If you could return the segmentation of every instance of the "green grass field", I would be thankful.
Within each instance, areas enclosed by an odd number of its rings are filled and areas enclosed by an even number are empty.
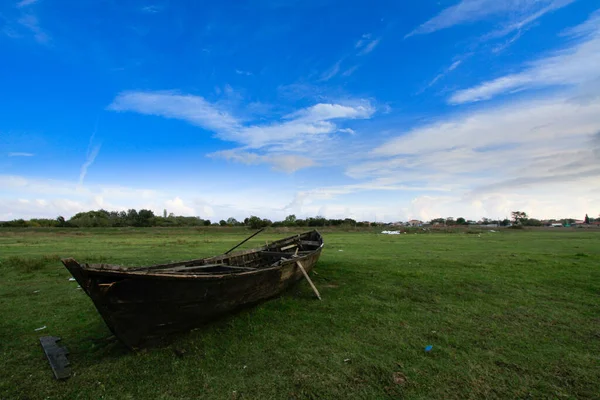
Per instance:
[[[423,399],[512,398],[600,398],[600,231],[502,231],[497,233],[411,234],[390,236],[366,232],[323,232],[326,246],[312,277],[324,300],[316,300],[305,280],[281,296],[178,337],[163,346],[132,354],[113,339],[89,298],[77,286],[58,259],[70,255],[82,261],[139,265],[208,256],[227,250],[250,233],[241,229],[148,229],[32,230],[0,230],[0,399],[77,398],[134,399],[207,398],[212,399],[396,398]],[[73,376],[65,382],[55,381],[37,338],[46,335],[60,336],[70,352]],[[283,237],[288,233],[271,231],[259,235],[251,244]],[[433,345],[431,352],[423,351],[426,345]]]

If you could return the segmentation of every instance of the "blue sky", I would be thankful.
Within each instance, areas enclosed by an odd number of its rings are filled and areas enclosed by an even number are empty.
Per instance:
[[[600,10],[593,0],[452,0],[413,2],[361,2],[264,0],[225,2],[20,0],[0,3],[1,98],[0,139],[0,219],[67,216],[83,210],[145,208],[218,220],[253,215],[279,220],[289,214],[384,221],[460,216],[473,219],[505,217],[518,208],[537,218],[597,216],[600,210]]]

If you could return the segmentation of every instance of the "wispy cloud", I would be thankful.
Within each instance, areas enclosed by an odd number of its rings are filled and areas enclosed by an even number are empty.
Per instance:
[[[17,8],[21,8],[29,6],[34,4],[38,2],[40,0],[23,0],[19,2],[16,5]]]
[[[428,34],[457,25],[485,20],[493,16],[498,16],[505,19],[505,26],[492,34],[497,37],[506,35],[527,25],[538,19],[547,13],[566,6],[576,0],[505,0],[501,1],[495,0],[462,0],[457,4],[447,8],[406,35],[405,38],[421,34]]]
[[[544,100],[530,100],[473,112],[416,128],[400,135],[376,148],[372,153],[375,161],[355,165],[349,168],[348,174],[356,178],[390,178],[400,183],[427,181],[433,186],[441,184],[450,184],[457,190],[480,192],[485,188],[485,192],[504,190],[510,186],[509,182],[526,184],[531,186],[571,181],[600,176],[600,165],[596,154],[600,151],[600,141],[593,145],[595,136],[600,130],[600,99],[584,104],[574,103],[569,97],[560,96]]]
[[[9,152],[8,155],[10,157],[31,157],[35,155],[33,153],[23,152]]]
[[[372,40],[362,46],[357,54],[359,56],[366,55],[372,52],[379,43],[381,39],[382,38],[379,38]]]
[[[355,47],[356,49],[360,49],[363,47],[371,40],[372,34],[368,33],[370,34],[363,34],[361,38],[355,43]]]
[[[247,149],[262,149],[264,154],[254,156],[250,153],[240,153],[238,148],[235,152],[217,154],[236,161],[246,160],[257,162],[268,162],[285,170],[291,170],[295,166],[305,167],[310,164],[303,158],[283,158],[279,156],[289,156],[290,151],[300,151],[297,147],[299,140],[303,143],[302,151],[306,151],[308,146],[314,139],[332,134],[338,131],[337,121],[370,118],[375,112],[375,107],[366,100],[356,100],[345,104],[321,103],[296,111],[265,124],[246,124],[218,105],[210,102],[199,96],[177,94],[172,92],[125,92],[118,95],[109,107],[110,110],[121,111],[133,111],[139,113],[183,120],[212,132],[220,139],[235,142]]]
[[[228,133],[237,130],[240,126],[238,120],[230,115],[224,110],[218,108],[201,97],[189,95],[179,94],[175,92],[151,92],[130,91],[119,94],[108,108],[109,110],[118,111],[132,111],[144,114],[184,120],[209,130]]]
[[[248,152],[241,149],[231,149],[210,154],[211,157],[218,157],[237,162],[249,165],[270,164],[274,170],[282,171],[288,173],[292,173],[300,169],[310,167],[315,165],[315,161],[307,157],[293,154],[275,154],[263,155],[252,152]]]
[[[352,75],[359,67],[359,65],[355,65],[345,70],[342,74],[342,76],[347,77]]]
[[[146,13],[154,14],[160,12],[162,9],[162,7],[155,5],[150,5],[148,6],[143,6],[141,10]]]
[[[425,88],[421,89],[418,93],[422,93],[429,88],[433,86],[451,72],[455,70],[457,68],[463,63],[463,59],[459,59],[459,60],[454,61],[451,65],[438,74],[427,84]]]
[[[363,34],[361,38],[355,43],[355,49],[359,51],[355,54],[358,56],[366,55],[373,51],[380,41],[382,37],[374,38],[373,39],[373,35],[370,33],[366,34]]]
[[[254,74],[251,72],[238,69],[236,69],[235,72],[239,75],[251,76]]]
[[[340,59],[332,66],[322,74],[319,80],[320,81],[322,82],[327,81],[331,79],[337,75],[339,73],[341,64],[343,61],[343,59]]]
[[[82,185],[87,174],[88,168],[92,165],[96,158],[100,150],[101,146],[102,145],[97,145],[88,150],[88,152],[86,158],[86,160],[82,166],[81,165],[79,180],[79,184]]]
[[[38,18],[32,14],[23,14],[17,21],[19,24],[27,29],[32,33],[34,38],[38,43],[42,44],[46,44],[51,40],[47,33],[43,31],[39,24]]]
[[[360,66],[358,57],[365,56],[373,51],[381,41],[381,37],[372,39],[373,34],[363,34],[359,40],[354,45],[355,50],[344,55],[329,68],[320,75],[319,82],[325,82],[330,80],[339,74],[343,69],[342,76],[347,77],[353,74]],[[350,63],[355,63],[350,67],[341,68],[342,66],[347,60]]]
[[[501,94],[535,88],[550,86],[573,85],[580,85],[600,79],[600,33],[600,13],[596,12],[583,24],[570,30],[571,34],[576,36],[577,40],[568,47],[564,49],[530,63],[522,72],[503,76],[483,83],[471,88],[457,91],[449,99],[450,104],[458,104],[486,100]]]
[[[82,165],[80,170],[79,183],[80,187],[82,185],[87,174],[88,169],[94,162],[101,148],[101,144],[94,144],[94,139],[96,134],[97,128],[97,123],[94,131],[91,136],[89,142],[85,161]]]

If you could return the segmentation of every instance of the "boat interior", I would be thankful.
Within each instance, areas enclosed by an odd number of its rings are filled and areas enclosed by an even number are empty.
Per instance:
[[[164,274],[228,274],[246,272],[276,266],[283,262],[308,255],[319,249],[322,245],[322,238],[316,230],[266,244],[261,248],[220,255],[214,257],[143,267],[124,268],[120,266],[103,264],[89,265],[93,269],[134,272],[150,272]]]

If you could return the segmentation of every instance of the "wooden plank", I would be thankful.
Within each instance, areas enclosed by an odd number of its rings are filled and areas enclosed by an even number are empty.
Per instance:
[[[300,255],[309,254],[313,252],[314,251],[304,251],[297,253],[288,252],[268,251],[261,251],[260,254],[262,255],[274,257],[284,257],[289,258],[294,256],[295,255]]]
[[[320,295],[317,289],[308,275],[306,271],[300,262],[301,261],[296,261],[297,266],[299,267],[304,275],[304,276],[309,283],[314,292],[319,300],[322,300]]]
[[[70,353],[66,348],[58,346],[57,342],[61,340],[61,337],[45,336],[39,339],[42,347],[52,369],[55,377],[58,380],[66,379],[72,375],[69,367],[70,363],[66,356]]]
[[[159,272],[168,272],[166,273],[175,272],[202,272],[202,271],[210,268],[219,267],[232,270],[230,272],[241,271],[247,271],[256,270],[256,268],[250,267],[236,266],[232,266],[224,264],[212,264],[208,265],[196,266],[184,267],[180,267],[156,271]],[[221,271],[218,273],[226,273],[229,271]]]
[[[321,244],[321,242],[317,241],[301,240],[300,243],[302,245],[310,246],[314,246],[319,247]]]

